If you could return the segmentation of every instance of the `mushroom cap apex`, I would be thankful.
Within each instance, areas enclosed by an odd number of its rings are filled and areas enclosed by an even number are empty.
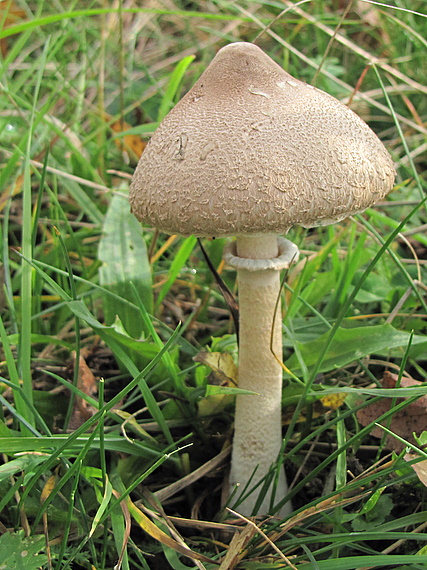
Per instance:
[[[130,199],[132,210],[140,220],[169,233],[203,236],[251,235],[270,233],[286,233],[295,223],[307,227],[332,223],[365,209],[384,197],[392,188],[395,176],[392,160],[382,143],[369,127],[352,111],[332,96],[292,77],[258,47],[247,42],[236,42],[222,48],[196,83],[177,104],[158,127],[140,159],[131,184]]]

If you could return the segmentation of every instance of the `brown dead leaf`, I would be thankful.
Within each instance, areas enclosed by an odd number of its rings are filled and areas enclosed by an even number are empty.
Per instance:
[[[218,570],[232,570],[243,558],[246,553],[246,548],[251,539],[256,535],[256,528],[248,524],[241,531],[237,531],[234,535],[227,550],[225,557],[224,557]]]
[[[76,395],[74,405],[69,424],[68,429],[72,431],[75,430],[96,413],[97,409],[80,396]],[[82,353],[80,354],[79,363],[79,369],[77,387],[81,391],[92,398],[97,394],[97,383],[95,377],[86,362]],[[74,366],[76,366],[76,356],[73,352]]]
[[[113,140],[121,152],[126,152],[129,158],[129,161],[136,164],[141,156],[145,148],[147,143],[141,139],[138,135],[129,134]],[[110,128],[117,133],[122,133],[132,128],[130,124],[122,120],[117,120],[110,124]],[[113,118],[105,112],[104,118],[108,123]]]
[[[380,423],[404,439],[411,443],[416,444],[413,433],[418,435],[423,431],[427,431],[427,396],[423,396],[416,401],[405,408],[395,413],[390,420],[390,418]],[[358,411],[356,415],[360,423],[365,426],[372,422],[377,420],[381,415],[389,411],[392,403],[392,398],[385,398]],[[405,445],[388,433],[386,436],[386,448],[399,452],[403,450]],[[398,376],[389,372],[385,372],[382,381],[382,388],[395,388],[397,382]],[[402,377],[400,385],[402,387],[419,386],[421,383],[411,378]],[[370,432],[373,437],[382,438],[385,432],[380,427],[376,427]],[[402,402],[405,398],[398,398],[394,401],[398,403]]]
[[[14,196],[20,193],[22,189],[24,179],[24,175],[20,173],[16,178],[13,183],[13,187],[7,186],[2,194],[0,194],[0,212],[4,209],[9,200]]]
[[[427,459],[417,463],[412,464],[411,466],[414,470],[418,478],[423,484],[423,485],[427,487]],[[420,457],[416,452],[411,450],[411,451],[405,454],[404,459],[409,462],[416,459]]]
[[[237,367],[231,354],[227,353],[215,352],[201,351],[192,359],[195,361],[206,365],[213,371],[209,377],[209,381],[211,384],[227,386],[237,386]]]
[[[3,25],[3,29],[14,24],[18,21],[26,17],[26,12],[17,6],[14,2],[10,1],[5,1],[0,3],[0,21]],[[0,50],[4,58],[7,55],[8,47],[8,38],[2,38],[0,41]]]
[[[237,367],[231,354],[227,353],[215,352],[201,351],[192,359],[196,362],[202,363],[210,368],[212,372],[209,375],[208,380],[209,384],[231,387],[237,387]],[[215,414],[233,401],[234,396],[227,394],[212,394],[198,400],[198,409],[199,415],[203,417]]]
[[[380,15],[379,11],[377,7],[369,4],[359,0],[354,3],[353,8],[354,12],[356,12],[362,21],[369,26],[375,28],[381,28],[381,22]]]

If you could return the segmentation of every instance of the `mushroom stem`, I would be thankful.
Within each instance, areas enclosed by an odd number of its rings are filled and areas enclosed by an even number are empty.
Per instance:
[[[274,266],[276,260],[280,259],[277,236],[266,235],[257,237],[238,237],[235,247],[235,254],[238,260],[225,256],[226,262],[238,268],[239,317],[239,359],[238,382],[239,388],[256,392],[258,395],[238,395],[236,401],[235,424],[230,478],[231,490],[237,483],[242,491],[250,479],[249,489],[264,477],[278,457],[282,443],[281,410],[282,378],[282,369],[277,359],[282,357],[281,311],[280,294],[280,270],[284,265]],[[269,488],[258,510],[260,514],[268,514],[272,498],[276,502],[282,499],[287,493],[287,484],[284,469],[281,468],[273,498],[273,483]],[[240,503],[238,509],[241,513],[247,516],[251,515],[263,485],[262,482],[258,489]],[[286,240],[282,240],[289,248],[287,265],[297,253],[296,247]],[[281,515],[289,513],[292,509],[289,503],[281,511]],[[275,309],[278,315],[274,318]],[[248,268],[240,268],[242,264]]]

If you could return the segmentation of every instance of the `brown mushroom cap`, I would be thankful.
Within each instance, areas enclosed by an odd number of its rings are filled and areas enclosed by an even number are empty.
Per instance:
[[[369,127],[354,113],[335,98],[289,75],[257,46],[239,41],[222,48],[193,87],[165,118],[146,147],[135,172],[130,191],[130,200],[133,213],[142,221],[169,233],[203,236],[252,235],[270,233],[286,233],[295,223],[307,227],[329,224],[366,209],[389,192],[393,185],[395,173],[391,158],[381,142]]]

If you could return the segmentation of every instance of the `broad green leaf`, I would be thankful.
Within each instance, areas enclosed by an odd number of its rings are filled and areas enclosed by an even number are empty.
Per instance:
[[[87,322],[93,328],[112,350],[116,357],[129,371],[133,375],[139,378],[138,384],[147,405],[148,409],[152,416],[161,427],[169,443],[173,445],[173,439],[171,433],[164,416],[147,383],[145,377],[141,376],[137,367],[121,345],[127,346],[130,341],[136,342],[122,334],[118,333],[111,327],[103,325],[92,315],[82,301],[69,301],[68,306],[73,313]],[[172,342],[173,334],[168,342],[163,346],[152,360],[147,365],[150,369],[155,367],[155,363],[161,360],[166,351],[165,347]]]
[[[1,481],[10,477],[21,471],[30,471],[37,465],[45,461],[46,457],[41,456],[37,456],[28,454],[17,458],[10,461],[0,466],[0,481]]]
[[[81,301],[72,301],[68,305],[75,315],[83,319],[104,338],[105,342],[111,347],[114,353],[114,344],[119,343],[134,366],[136,368],[143,368],[152,360],[156,357],[163,347],[163,342],[161,345],[155,340],[137,340],[128,336],[118,321],[112,326],[106,326],[97,321]],[[163,381],[171,371],[170,366],[174,366],[174,361],[178,355],[178,350],[175,346],[162,358],[153,371],[153,381]],[[135,372],[127,366],[130,372]]]
[[[61,346],[71,350],[74,348],[72,343],[66,341],[62,339],[60,339],[56,336],[32,333],[30,337],[32,344],[43,344],[41,343],[52,344],[57,346]],[[16,332],[16,334],[12,334],[8,336],[9,343],[12,345],[17,345],[19,342],[19,336]]]
[[[0,447],[3,453],[10,455],[17,453],[33,452],[44,452],[49,455],[45,459],[46,462],[50,457],[51,451],[60,448],[62,453],[67,456],[76,456],[86,444],[89,436],[83,436],[72,439],[69,435],[56,435],[58,436],[28,437],[0,437]],[[163,456],[163,452],[156,450],[138,442],[125,440],[122,436],[109,436],[104,438],[103,442],[96,436],[91,443],[93,449],[100,449],[102,443],[106,450],[127,453],[131,455],[145,457],[148,459],[155,459]],[[36,467],[37,463],[33,462],[33,467]],[[63,445],[66,449],[62,449]]]
[[[81,474],[88,479],[91,478],[102,480],[103,476],[103,473],[101,469],[96,467],[86,466],[82,466],[81,469]]]
[[[318,372],[326,372],[346,365],[360,358],[386,350],[400,348],[404,349],[408,344],[411,334],[399,331],[389,324],[349,328],[339,328],[326,353]],[[309,369],[316,365],[320,354],[324,351],[324,347],[330,333],[329,332],[322,335],[317,339],[308,343],[296,343],[300,355]],[[294,354],[284,363],[292,372],[298,375],[302,371],[297,358]],[[412,336],[412,346],[426,342],[426,338],[421,336]]]
[[[198,411],[198,415],[203,417],[212,415],[218,413],[227,406],[233,403],[235,394],[258,394],[248,390],[244,390],[234,387],[213,385],[207,384],[206,389],[205,396],[197,401]]]
[[[381,487],[374,492],[373,492],[362,508],[358,514],[363,515],[374,509],[383,493],[386,488],[385,487]]]
[[[38,553],[45,547],[45,537],[41,535],[33,537],[24,538],[22,533],[13,533],[5,532],[0,538],[0,570],[36,570],[42,567],[42,565],[47,563],[47,556]]]
[[[370,511],[365,511],[351,521],[351,526],[355,532],[360,532],[373,529],[386,521],[389,517],[394,505],[392,498],[387,494],[374,496],[374,501],[376,501],[373,507],[369,504]]]
[[[132,283],[136,288],[148,313],[152,313],[153,303],[151,270],[145,242],[142,236],[141,226],[136,219],[130,212],[128,201],[124,195],[116,194],[112,199],[103,226],[103,231],[98,250],[99,258],[102,263],[99,272],[101,285],[107,288],[126,300],[134,301],[134,294]],[[118,315],[125,328],[132,337],[139,337],[143,329],[143,321],[138,311],[127,304],[119,301],[112,303],[108,296],[104,296],[104,313],[107,324],[111,324]]]

